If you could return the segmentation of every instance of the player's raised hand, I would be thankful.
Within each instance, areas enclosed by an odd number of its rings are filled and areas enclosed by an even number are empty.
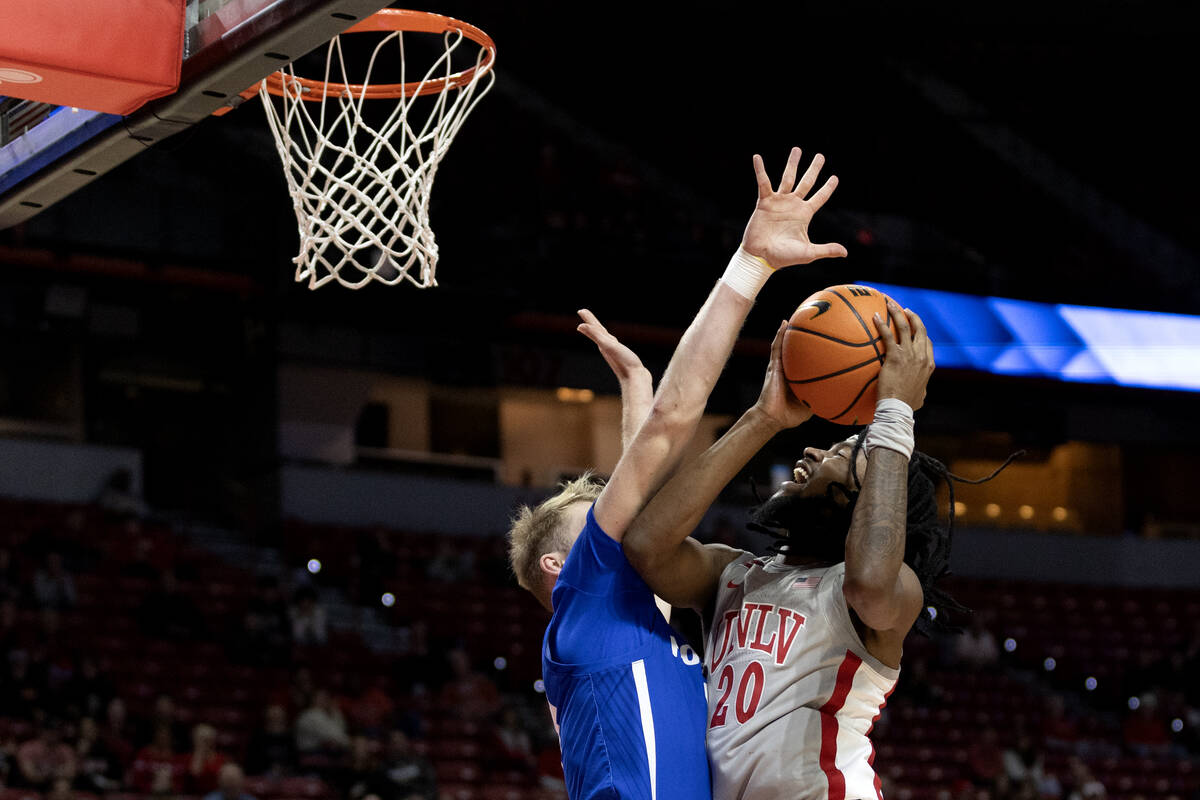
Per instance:
[[[874,316],[874,323],[884,345],[885,351],[884,361],[878,377],[878,398],[898,398],[915,410],[923,405],[928,381],[935,368],[932,343],[920,318],[913,311],[903,309],[889,298],[888,312],[896,328],[896,335],[877,312]]]
[[[822,258],[847,256],[846,247],[836,243],[814,244],[809,237],[809,224],[815,214],[832,195],[838,184],[837,176],[830,176],[818,190],[813,192],[824,162],[822,154],[815,155],[798,182],[796,178],[801,156],[801,149],[795,146],[791,151],[778,187],[773,189],[760,155],[754,155],[753,160],[758,186],[758,197],[755,209],[745,231],[742,246],[750,254],[764,259],[773,268],[809,263]]]
[[[639,357],[605,328],[589,309],[581,309],[576,312],[582,321],[577,327],[578,331],[595,343],[600,353],[621,383],[635,379],[650,378],[650,373],[644,367]]]
[[[794,427],[810,419],[813,415],[812,410],[797,399],[789,387],[784,376],[782,362],[783,342],[787,327],[786,319],[781,324],[772,342],[770,358],[762,390],[755,405],[763,413],[777,424],[781,429]]]

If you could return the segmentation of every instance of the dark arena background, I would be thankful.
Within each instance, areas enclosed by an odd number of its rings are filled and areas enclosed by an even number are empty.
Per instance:
[[[473,22],[497,41],[496,82],[456,138],[438,173],[430,214],[441,250],[437,287],[305,288],[292,283],[297,224],[258,100],[166,139],[0,236],[0,800],[197,799],[216,790],[221,765],[239,765],[245,793],[259,800],[558,800],[565,797],[556,739],[540,687],[539,647],[547,615],[511,578],[503,538],[515,506],[545,498],[559,479],[613,468],[620,450],[618,385],[592,345],[574,331],[576,309],[589,307],[660,376],[675,343],[726,264],[754,204],[753,153],[777,176],[792,144],[825,156],[842,184],[814,225],[814,240],[845,243],[850,257],[776,274],[762,291],[693,444],[706,447],[756,398],[773,330],[813,290],[853,282],[956,294],[914,309],[940,312],[943,352],[916,425],[918,445],[966,477],[986,475],[1017,449],[1026,453],[990,484],[958,487],[951,592],[976,611],[962,637],[938,642],[910,636],[901,679],[875,731],[876,763],[888,800],[1197,800],[1200,791],[1200,335],[1200,210],[1194,19],[1186,2],[590,4],[445,1],[427,9]],[[807,443],[827,445],[846,430],[816,420],[776,438],[730,487],[695,536],[761,548],[744,526],[754,492],[788,471]],[[1034,316],[1008,316],[1004,343],[984,338],[981,298],[1004,298],[1022,308],[1120,309],[1090,334],[1032,353],[1042,370],[1013,366]],[[1137,379],[1087,370],[1084,352],[1111,334]]]

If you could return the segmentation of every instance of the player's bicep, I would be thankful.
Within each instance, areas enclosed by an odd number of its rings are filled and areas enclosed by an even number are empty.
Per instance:
[[[846,595],[847,602],[864,625],[873,630],[907,632],[915,622],[923,606],[924,596],[920,582],[914,571],[907,564],[901,563],[893,591],[885,596],[875,596],[868,599],[850,594]]]
[[[674,606],[702,611],[711,601],[717,590],[720,577],[725,567],[742,553],[725,545],[713,544],[705,545],[690,537],[681,543],[670,560],[657,562],[653,565],[634,565],[653,592]]]

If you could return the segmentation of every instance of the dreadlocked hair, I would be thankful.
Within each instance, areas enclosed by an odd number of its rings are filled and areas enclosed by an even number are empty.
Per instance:
[[[971,610],[959,603],[935,584],[951,574],[950,559],[955,517],[954,483],[980,484],[992,479],[1025,451],[1021,450],[1010,455],[1001,466],[984,478],[968,479],[954,474],[939,460],[923,452],[914,451],[908,465],[908,481],[905,554],[903,560],[916,574],[924,593],[924,606],[914,626],[923,635],[929,637],[962,632],[951,620],[952,615],[970,614]],[[849,460],[853,489],[834,483],[827,489],[830,509],[820,513],[832,525],[819,525],[825,535],[813,537],[798,531],[805,554],[833,561],[844,560],[846,537],[862,483],[857,467],[857,460],[866,439],[866,428],[857,437]],[[780,539],[771,549],[776,552],[788,552],[791,530],[781,530],[777,521],[758,516],[748,527]],[[936,490],[939,482],[945,482],[949,496],[948,522],[943,526],[938,514]],[[834,492],[842,493],[849,503],[840,506],[832,500]]]

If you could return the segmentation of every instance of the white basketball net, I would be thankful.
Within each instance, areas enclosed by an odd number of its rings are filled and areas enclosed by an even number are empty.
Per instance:
[[[481,47],[471,81],[432,95],[370,100],[346,92],[311,101],[300,99],[307,90],[297,81],[290,65],[283,70],[285,94],[275,103],[264,82],[259,91],[284,169],[299,227],[300,243],[295,279],[313,290],[333,280],[349,288],[360,288],[374,280],[391,286],[406,280],[420,288],[434,287],[438,248],[429,219],[430,197],[437,168],[465,119],[494,83],[494,71],[479,67],[487,51]],[[339,36],[328,44],[324,82],[329,84],[335,63],[342,73],[334,83],[370,85],[371,71],[380,52],[390,44],[400,47],[401,83],[406,83],[403,32],[388,33],[372,52],[365,76],[360,80],[348,80]],[[443,33],[444,51],[420,81],[420,86],[453,76],[452,53],[467,39],[459,30]],[[363,117],[364,105],[396,103],[395,109],[373,128]]]

